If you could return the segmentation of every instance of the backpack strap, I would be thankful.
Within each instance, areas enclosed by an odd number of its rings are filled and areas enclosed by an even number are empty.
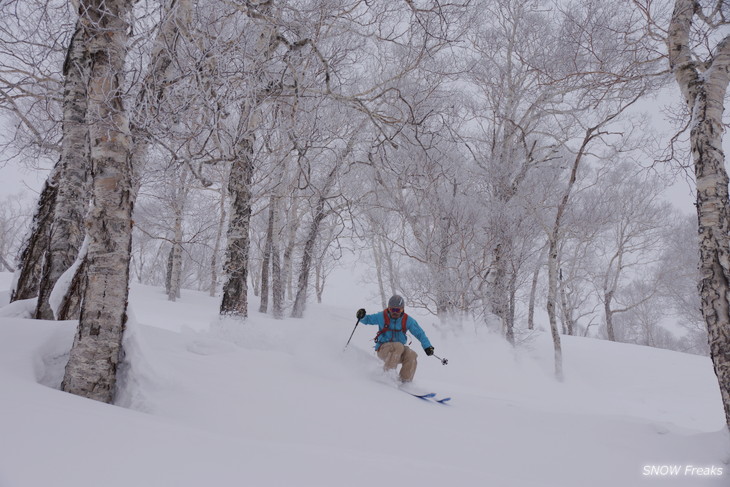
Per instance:
[[[391,321],[389,316],[388,309],[383,310],[384,322],[384,327],[376,333],[374,340],[377,344],[380,336],[386,332],[391,331],[390,326]],[[401,332],[405,335],[407,332],[407,325],[408,315],[404,312],[401,318]]]

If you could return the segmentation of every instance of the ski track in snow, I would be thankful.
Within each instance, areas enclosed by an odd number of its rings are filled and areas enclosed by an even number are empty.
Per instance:
[[[414,388],[453,397],[447,407],[401,393],[371,350],[375,327],[359,326],[348,349],[342,350],[354,324],[353,310],[324,305],[310,305],[305,319],[277,321],[252,310],[246,324],[217,320],[217,299],[186,290],[178,303],[168,303],[162,290],[144,286],[132,286],[130,322],[125,337],[126,359],[120,373],[117,407],[90,401],[58,391],[76,323],[27,320],[18,304],[0,309],[0,469],[0,487],[43,486],[65,487],[252,486],[520,486],[730,486],[730,436],[726,433],[717,383],[708,358],[661,350],[564,336],[566,383],[553,381],[550,336],[539,334],[515,351],[487,331],[473,331],[462,337],[441,336],[428,317],[417,316],[440,355],[450,358],[447,367],[423,354],[417,341],[410,346],[421,352]],[[723,467],[723,476],[646,476],[643,467],[653,465]]]

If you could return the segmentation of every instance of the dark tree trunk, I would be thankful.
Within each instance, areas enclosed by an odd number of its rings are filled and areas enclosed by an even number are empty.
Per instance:
[[[46,182],[41,192],[37,208],[32,221],[31,230],[18,258],[16,272],[18,276],[16,283],[11,293],[11,301],[30,299],[38,296],[43,263],[45,262],[45,253],[49,244],[51,223],[53,219],[53,214],[61,172],[60,168],[61,162],[59,161]]]
[[[231,215],[227,234],[228,238],[226,253],[225,269],[226,281],[223,287],[223,295],[220,310],[221,315],[237,316],[243,318],[247,317],[247,300],[249,260],[251,205],[251,186],[253,174],[253,140],[245,139],[241,143],[237,158],[232,162],[228,189],[231,199]]]
[[[275,215],[274,196],[270,198],[266,239],[264,247],[264,252],[262,264],[261,279],[261,291],[259,312],[263,313],[267,313],[268,309],[269,287],[269,270],[272,258],[274,225]]]
[[[272,266],[272,310],[273,316],[277,319],[283,318],[284,314],[284,280],[281,265],[281,261],[279,253],[279,226],[278,222],[279,202],[279,198],[275,197],[272,202],[274,209],[274,230],[272,241],[271,256]]]
[[[320,197],[315,214],[306,237],[298,280],[297,291],[292,310],[292,317],[297,318],[302,318],[305,310],[309,284],[309,277],[311,270],[314,247],[319,233],[320,226],[326,215],[324,208],[326,201],[324,197]]]

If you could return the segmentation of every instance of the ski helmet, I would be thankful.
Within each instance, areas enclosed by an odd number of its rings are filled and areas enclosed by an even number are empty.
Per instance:
[[[388,307],[391,308],[391,307],[396,308],[404,308],[404,298],[399,295],[394,295],[389,299],[388,303]]]

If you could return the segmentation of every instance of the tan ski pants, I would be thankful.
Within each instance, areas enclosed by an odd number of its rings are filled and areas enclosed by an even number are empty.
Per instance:
[[[401,382],[411,382],[415,374],[417,363],[417,353],[403,344],[398,342],[390,342],[381,345],[377,352],[378,357],[384,362],[384,369],[387,370],[395,369],[399,363],[402,365],[399,375]]]

